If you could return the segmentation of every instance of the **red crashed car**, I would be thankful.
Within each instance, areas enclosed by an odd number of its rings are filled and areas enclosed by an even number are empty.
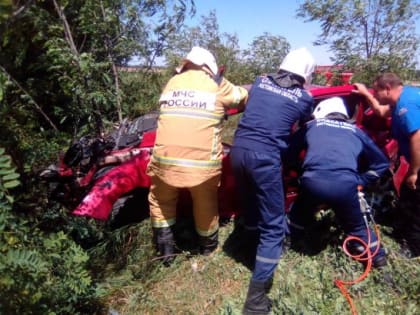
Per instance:
[[[158,114],[153,113],[138,118],[130,124],[124,123],[109,137],[103,139],[83,138],[72,145],[57,165],[51,166],[41,173],[41,178],[48,181],[52,185],[51,198],[59,200],[72,210],[73,214],[91,217],[101,220],[108,220],[113,213],[125,207],[125,201],[135,197],[137,200],[129,211],[137,217],[144,217],[148,216],[147,193],[151,181],[146,174],[146,169],[154,143],[156,125]],[[309,88],[317,103],[327,98],[338,96],[343,98],[351,117],[355,120],[356,124],[364,130],[384,152],[390,159],[390,175],[378,189],[371,195],[373,206],[383,207],[383,199],[387,194],[396,195],[407,168],[407,164],[404,159],[399,157],[397,142],[391,138],[390,129],[390,120],[377,117],[365,102],[364,98],[352,93],[354,87],[350,85],[328,87],[316,86]],[[237,215],[241,212],[235,188],[235,184],[229,161],[230,144],[224,144],[224,157],[222,169],[222,180],[219,192],[219,210],[221,218],[230,218]],[[287,169],[287,164],[284,172],[286,207],[286,211],[298,194],[297,179],[297,170]],[[178,207],[180,215],[189,215],[191,210],[191,201],[187,192],[182,192]],[[227,115],[238,114],[233,111]]]

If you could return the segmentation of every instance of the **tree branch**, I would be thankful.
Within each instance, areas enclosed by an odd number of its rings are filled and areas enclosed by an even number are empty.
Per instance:
[[[112,70],[114,78],[115,85],[116,99],[117,109],[119,122],[122,123],[122,119],[121,96],[119,82],[119,76],[118,71],[111,53],[111,41],[108,35],[105,35],[105,43],[107,52],[107,56],[112,67]],[[106,16],[105,10],[102,1],[100,1],[100,5],[103,19],[105,20]]]
[[[18,9],[13,12],[11,17],[14,18],[15,18],[21,13],[28,7],[32,4],[33,0],[29,0],[31,1],[28,1]]]
[[[76,57],[77,61],[77,65],[79,69],[81,69],[80,62],[80,56],[73,39],[72,33],[66,17],[63,10],[58,4],[57,0],[53,0],[54,6],[59,17],[63,23],[64,31],[66,40],[69,45],[72,52]],[[101,134],[103,127],[102,119],[97,105],[95,101],[91,100],[93,111],[94,109],[94,115],[96,123],[96,129],[97,134]],[[85,88],[89,91],[91,90],[88,77],[83,77]]]
[[[0,65],[0,69],[5,73],[9,80],[13,82],[18,88],[20,90],[27,96],[28,96],[31,101],[31,102],[35,107],[38,112],[45,118],[52,128],[56,131],[58,131],[58,129],[48,116],[42,109],[28,92],[21,86],[17,80],[12,77],[2,65]]]
[[[79,53],[74,42],[73,38],[68,22],[64,13],[62,9],[59,5],[56,0],[53,0],[54,6],[59,16],[63,23],[64,29],[65,37],[74,55],[75,54],[78,58],[79,54]]]

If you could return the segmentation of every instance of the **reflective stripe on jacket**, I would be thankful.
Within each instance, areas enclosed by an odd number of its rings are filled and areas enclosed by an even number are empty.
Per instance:
[[[202,70],[191,69],[174,76],[169,80],[160,97],[160,112],[156,140],[148,170],[148,175],[156,175],[168,184],[177,187],[193,187],[220,173],[223,154],[221,139],[221,133],[223,125],[223,120],[226,108],[243,105],[247,98],[248,94],[244,88],[234,85],[224,78],[218,85],[211,75]]]

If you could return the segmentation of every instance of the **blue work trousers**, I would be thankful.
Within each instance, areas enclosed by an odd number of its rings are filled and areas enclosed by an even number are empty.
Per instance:
[[[337,172],[321,172],[305,172],[300,181],[300,188],[299,195],[291,210],[289,216],[291,224],[290,229],[292,233],[300,233],[304,227],[310,225],[314,217],[314,212],[319,205],[326,204],[334,210],[337,220],[339,224],[347,235],[355,236],[361,238],[364,242],[368,243],[369,230],[371,244],[370,248],[373,254],[377,245],[377,237],[370,227],[368,229],[363,218],[357,190],[358,180],[355,174],[348,173],[340,174]],[[359,242],[349,242],[359,253],[365,250]],[[385,255],[383,248],[381,248],[374,259]]]
[[[259,243],[257,248],[256,261],[252,277],[252,280],[265,281],[272,277],[277,266],[282,253],[282,243],[284,239],[287,226],[285,217],[284,200],[284,194],[282,178],[282,165],[280,156],[274,153],[270,153],[256,152],[238,147],[233,147],[230,153],[231,162],[236,184],[242,201],[241,203],[244,213],[245,227],[249,229],[257,228],[259,232]]]

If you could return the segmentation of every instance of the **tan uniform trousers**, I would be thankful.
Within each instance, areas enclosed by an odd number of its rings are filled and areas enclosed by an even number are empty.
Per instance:
[[[220,184],[221,175],[217,175],[202,183],[196,186],[187,188],[190,192],[193,203],[193,213],[196,231],[201,236],[210,236],[219,229],[218,221],[219,219],[218,208],[218,188]],[[152,227],[156,228],[172,226],[176,221],[176,209],[179,193],[179,188],[171,186],[166,183],[157,176],[151,176],[152,183],[150,189],[149,195],[150,213]]]

